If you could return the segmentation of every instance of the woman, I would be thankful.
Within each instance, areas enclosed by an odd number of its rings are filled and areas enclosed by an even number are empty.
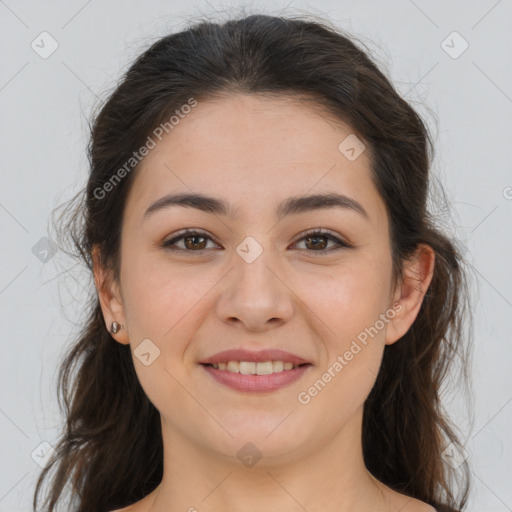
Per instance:
[[[220,24],[205,22],[159,40],[135,61],[94,121],[89,150],[91,171],[84,198],[76,196],[77,206],[69,225],[75,247],[93,273],[97,292],[82,334],[62,365],[60,380],[66,400],[67,427],[51,464],[42,472],[34,498],[34,509],[53,512],[69,478],[78,511],[147,512],[182,511],[385,511],[422,512],[463,510],[468,496],[468,470],[453,429],[440,404],[439,391],[445,372],[457,353],[464,357],[463,334],[467,295],[462,259],[452,243],[434,227],[426,207],[432,143],[422,120],[363,51],[327,23],[254,15]],[[52,466],[57,469],[44,510],[36,505],[41,484]],[[454,491],[453,478],[461,480],[459,496]],[[446,449],[459,464],[447,464]]]

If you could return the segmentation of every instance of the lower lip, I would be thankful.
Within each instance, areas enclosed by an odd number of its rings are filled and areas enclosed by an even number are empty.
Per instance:
[[[264,375],[248,375],[232,372],[225,370],[220,370],[208,365],[202,364],[201,366],[218,382],[238,391],[251,392],[270,392],[284,387],[300,379],[304,374],[313,365],[307,364],[290,370]]]

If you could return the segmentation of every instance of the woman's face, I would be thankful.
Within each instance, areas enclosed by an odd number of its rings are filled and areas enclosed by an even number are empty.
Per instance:
[[[147,396],[161,413],[165,435],[229,457],[261,452],[269,460],[292,460],[326,447],[341,429],[355,426],[378,372],[384,346],[399,337],[393,326],[400,312],[392,306],[398,297],[393,287],[388,219],[385,206],[371,179],[369,155],[347,127],[288,97],[271,99],[253,95],[235,95],[221,100],[201,102],[170,131],[142,161],[126,204],[122,233],[119,303],[112,299],[113,317],[124,325],[124,335],[115,336],[122,344],[129,341],[138,378]],[[282,350],[301,358],[309,365],[268,375],[235,375],[226,369],[209,367],[202,363],[220,352],[235,349],[250,351]],[[148,211],[153,204],[170,194],[200,194],[228,204],[225,214],[182,205],[168,205]],[[348,197],[345,204],[322,207],[308,196],[334,194]],[[253,365],[242,364],[243,372],[280,370],[280,363]],[[347,247],[321,234],[306,236],[305,231],[328,230]],[[178,240],[166,247],[184,228],[201,232]],[[290,356],[270,355],[263,358],[286,361]],[[250,355],[235,358],[246,362]]]

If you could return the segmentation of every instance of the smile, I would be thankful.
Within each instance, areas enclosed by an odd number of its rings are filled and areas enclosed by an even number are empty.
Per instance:
[[[213,367],[220,370],[224,370],[235,373],[239,373],[247,375],[265,375],[289,370],[301,366],[290,362],[280,361],[253,362],[245,361],[229,361],[227,362],[220,362],[217,364],[212,364]]]
[[[278,390],[300,379],[308,370],[313,364],[307,363],[296,365],[290,362],[276,361],[257,362],[237,361],[229,361],[224,363],[206,364],[201,365],[205,370],[216,382],[238,391],[249,392],[269,392]]]

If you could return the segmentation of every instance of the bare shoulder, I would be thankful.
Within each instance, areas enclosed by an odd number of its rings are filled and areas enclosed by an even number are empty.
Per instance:
[[[402,508],[403,512],[438,512],[433,507],[426,503],[418,500],[412,499],[411,499],[403,509]]]
[[[120,509],[113,510],[110,512],[147,512],[149,509],[154,497],[154,491],[139,501],[124,508]]]
[[[396,504],[397,506],[399,501],[400,503],[399,507],[400,512],[438,512],[434,508],[426,503],[416,499],[400,494],[396,493],[395,499],[397,503]],[[117,509],[110,512],[145,512],[147,508],[141,508],[142,502],[137,502],[137,503],[121,509]]]
[[[432,506],[424,502],[404,495],[400,495],[399,502],[400,504],[398,509],[402,512],[438,512]]]
[[[437,512],[435,508],[428,504],[422,501],[400,493],[393,490],[388,487],[386,489],[390,502],[395,508],[401,512]]]
[[[142,510],[140,506],[141,502],[140,501],[136,503],[128,506],[121,509],[112,510],[111,512],[142,512]]]
[[[141,501],[121,509],[112,510],[111,512],[146,512],[147,508],[143,507],[142,499]]]

